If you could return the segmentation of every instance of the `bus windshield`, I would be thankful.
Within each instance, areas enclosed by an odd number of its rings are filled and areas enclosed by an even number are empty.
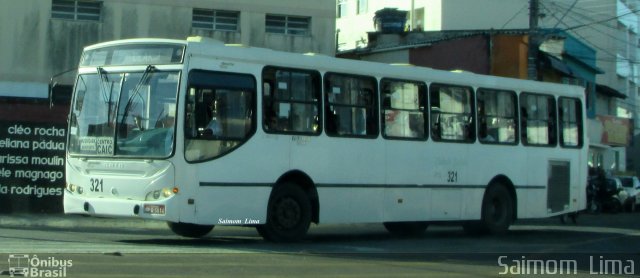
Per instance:
[[[107,157],[111,156],[126,157],[157,158],[170,156],[173,151],[175,128],[176,103],[180,73],[176,71],[159,71],[150,65],[144,72],[107,72],[98,66],[96,73],[78,75],[75,95],[70,114],[70,125],[68,150],[70,154]]]

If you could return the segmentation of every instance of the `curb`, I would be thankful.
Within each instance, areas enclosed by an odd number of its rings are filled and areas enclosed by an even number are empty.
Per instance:
[[[166,223],[162,221],[145,220],[132,218],[124,219],[94,217],[78,215],[50,214],[24,214],[18,215],[11,214],[7,215],[0,215],[0,227],[19,227],[26,228],[43,227],[67,229],[70,228],[86,228],[123,229],[157,229],[168,230]]]

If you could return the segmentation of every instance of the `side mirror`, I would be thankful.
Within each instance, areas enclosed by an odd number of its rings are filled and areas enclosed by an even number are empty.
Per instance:
[[[66,105],[70,105],[71,95],[73,90],[73,86],[72,81],[67,78],[62,80],[69,80],[66,82],[63,81],[60,85],[56,80],[62,77],[69,76],[68,74],[74,73],[77,69],[73,69],[67,70],[57,74],[53,75],[50,79],[48,87],[48,93],[49,107],[51,108],[57,104]],[[69,83],[71,85],[64,85],[65,83]]]
[[[49,103],[50,109],[57,105],[63,105],[65,106],[70,104],[73,88],[71,85],[60,85],[55,82],[49,84]]]
[[[48,92],[49,108],[51,108],[54,106],[53,99],[53,91],[56,86],[57,86],[57,82],[54,82],[52,77],[48,85]]]

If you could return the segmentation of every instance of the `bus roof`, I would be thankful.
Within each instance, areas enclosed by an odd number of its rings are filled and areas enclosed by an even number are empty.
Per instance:
[[[190,37],[184,40],[145,38],[118,40],[96,44],[85,47],[85,51],[100,48],[122,45],[139,44],[179,44],[187,46],[187,52],[197,56],[217,58],[234,61],[285,67],[300,68],[325,72],[336,72],[352,74],[404,79],[440,83],[447,83],[477,87],[483,87],[495,89],[503,89],[544,93],[550,93],[578,97],[584,97],[584,88],[579,86],[511,78],[477,74],[469,72],[437,70],[432,68],[400,64],[387,64],[375,62],[353,60],[333,57],[321,54],[309,53],[304,54],[279,51],[270,49],[229,44],[210,38],[199,37]]]
[[[109,41],[95,44],[87,46],[83,49],[84,51],[102,48],[121,45],[142,44],[150,44],[148,43],[157,44],[177,44],[186,45],[188,41],[182,40],[169,39],[153,38],[136,38],[134,39],[128,39]]]

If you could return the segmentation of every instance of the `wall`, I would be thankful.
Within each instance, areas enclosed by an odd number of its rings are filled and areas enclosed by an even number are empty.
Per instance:
[[[194,0],[180,1],[158,0],[109,0],[103,1],[100,22],[51,19],[51,1],[35,0],[8,1],[2,0],[0,7],[0,62],[0,96],[22,96],[28,93],[41,97],[47,97],[47,85],[52,75],[77,67],[82,48],[87,45],[117,39],[141,37],[154,37],[183,39],[191,35],[205,35],[228,42],[302,53],[311,52],[333,55],[335,51],[335,4],[331,1],[311,1],[302,6],[293,0],[274,0],[257,2],[248,0],[216,0],[212,1]],[[192,7],[241,11],[239,32],[208,32],[191,28],[192,14]],[[276,34],[265,34],[265,14],[308,16],[312,18],[310,25],[311,34],[307,36],[292,36]],[[63,77],[63,81],[70,83],[73,79],[73,73]],[[39,88],[34,92],[34,86]]]
[[[399,51],[385,52],[373,53],[364,57],[362,57],[364,60],[390,64],[407,64],[407,61],[409,61],[410,54],[410,50],[397,50]]]
[[[104,0],[101,12],[101,20],[97,22],[51,19],[51,0],[0,0],[0,89],[0,213],[19,212],[57,213],[62,211],[62,191],[65,179],[57,177],[64,172],[64,148],[67,107],[59,105],[50,110],[47,98],[50,78],[55,74],[76,68],[84,46],[100,42],[124,38],[153,37],[183,39],[191,35],[209,36],[226,42],[296,52],[315,52],[333,56],[335,50],[335,1],[309,1],[302,5],[293,0],[264,0],[260,1],[242,0],[187,0],[183,1],[163,0]],[[191,28],[193,7],[241,11],[238,32],[203,31]],[[265,14],[311,16],[310,35],[296,36],[265,33]],[[74,82],[74,70],[56,79],[59,84],[68,85]],[[15,134],[16,125],[29,130],[30,134]],[[44,130],[43,134],[33,134],[36,128]],[[19,173],[29,173],[27,177]]]
[[[374,31],[373,18],[375,11],[388,7],[392,7],[407,11],[411,11],[411,2],[415,3],[413,9],[421,11],[422,17],[416,17],[415,24],[410,28],[419,27],[425,31],[485,29],[509,29],[528,28],[528,0],[445,0],[422,0],[404,1],[382,0],[369,0],[369,8],[367,12],[362,14],[357,14],[356,9],[357,0],[349,0],[348,5],[348,15],[337,20],[337,29],[339,29],[339,45],[341,51],[357,48],[356,41],[361,40],[366,41],[367,37],[366,33]],[[409,20],[407,25],[411,25]]]
[[[440,30],[462,30],[469,29],[473,30],[496,29],[516,29],[529,27],[528,12],[529,0],[475,0],[471,1],[467,0],[447,0],[442,2],[442,7],[441,11],[433,11],[434,14],[439,12],[442,21]],[[429,17],[429,12],[425,16]]]
[[[495,35],[492,37],[491,50],[491,59],[492,61],[490,74],[492,75],[523,79],[527,79],[527,69],[528,37],[520,35],[508,36],[510,35]]]
[[[487,36],[482,35],[475,36],[458,39],[443,41],[431,46],[412,49],[410,52],[409,63],[420,66],[425,66],[437,69],[448,70],[460,69],[480,74],[488,74],[490,69],[490,62],[487,54],[489,45]],[[457,55],[451,55],[451,53],[457,53]]]

